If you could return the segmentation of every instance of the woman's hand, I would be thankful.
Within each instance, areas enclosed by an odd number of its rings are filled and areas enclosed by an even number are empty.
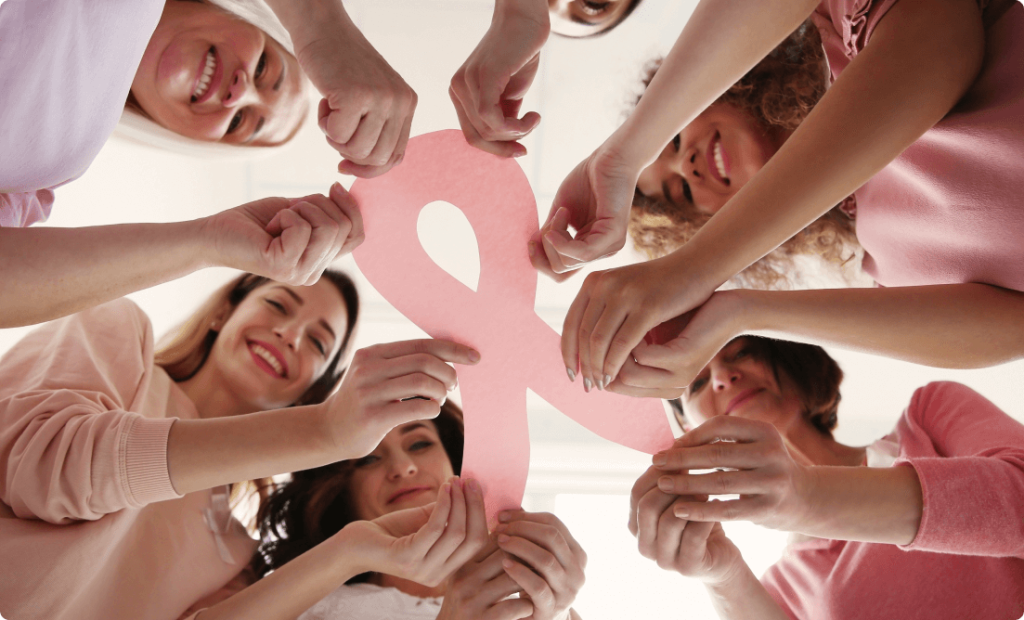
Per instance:
[[[720,523],[691,521],[674,515],[675,506],[707,503],[707,495],[678,496],[661,491],[656,484],[664,472],[652,467],[639,478],[632,490],[629,529],[637,538],[640,554],[657,562],[662,569],[675,571],[685,576],[696,578],[708,584],[724,582],[743,562],[740,552],[726,536]]]
[[[680,437],[671,448],[654,456],[652,472],[646,483],[656,476],[656,483],[661,492],[676,495],[739,495],[739,499],[711,502],[681,500],[673,503],[672,512],[676,517],[701,522],[745,520],[773,529],[788,531],[805,531],[815,495],[813,468],[797,463],[790,454],[779,432],[769,423],[728,416],[717,416]],[[695,470],[716,469],[711,474],[689,474]]]
[[[349,524],[337,535],[348,542],[342,552],[360,558],[362,572],[379,572],[433,587],[443,582],[450,575],[476,556],[489,542],[482,493],[477,481],[453,478],[440,489],[436,503],[427,506],[390,513],[371,521],[357,521]]]
[[[589,274],[566,315],[561,338],[563,359],[567,369],[575,370],[578,364],[586,391],[595,386],[602,390],[615,379],[633,351],[653,328],[704,303],[713,291],[704,292],[705,287],[699,284],[687,286],[671,268],[671,263],[660,259]],[[652,357],[651,363],[661,361],[661,357]]]
[[[508,556],[491,542],[476,557],[465,564],[449,579],[441,610],[436,620],[515,620],[528,617],[534,611],[531,602],[525,598],[507,598],[522,590],[505,571],[501,562]]]
[[[450,391],[457,387],[457,373],[449,364],[476,364],[480,358],[479,353],[469,347],[449,341],[425,339],[382,344],[357,350],[337,392],[318,408],[337,452],[337,459],[360,458],[371,452],[391,429],[410,421],[435,417]]]
[[[692,311],[663,323],[653,328],[627,358],[615,380],[604,386],[606,390],[635,397],[652,397],[666,399],[678,397],[722,347],[741,333],[740,297],[736,291],[715,292],[703,305]]]
[[[599,149],[575,168],[562,183],[555,197],[547,220],[531,240],[535,248],[542,250],[533,257],[534,267],[546,274],[563,274],[578,269],[588,262],[613,255],[624,247],[632,200],[641,168],[630,164],[613,151]],[[569,234],[567,226],[571,226],[576,232],[575,239]]]
[[[586,554],[561,521],[550,513],[531,513],[519,510],[503,512],[500,516],[501,522],[495,531],[499,548],[510,556],[503,561],[504,570],[519,586],[524,594],[533,603],[532,615],[525,616],[534,620],[563,620],[569,617],[570,608],[585,580]]]
[[[200,235],[206,238],[204,245],[212,251],[211,263],[250,272],[293,285],[311,285],[317,282],[324,270],[339,256],[350,252],[361,243],[364,237],[361,215],[355,201],[341,185],[336,183],[330,189],[329,196],[313,195],[298,199],[266,198],[200,220]]]
[[[328,144],[344,157],[338,168],[339,172],[366,178],[379,176],[401,161],[407,146],[413,116],[418,100],[415,92],[346,18],[341,27],[333,28],[299,49],[297,55],[300,65],[323,97],[318,108],[318,125],[326,136]]]
[[[534,111],[517,118],[522,100],[531,85],[538,69],[540,51],[548,36],[550,29],[547,10],[534,11],[536,2],[526,7],[525,3],[497,0],[491,26],[476,48],[452,78],[449,92],[467,141],[478,148],[502,157],[518,157],[526,154],[526,149],[517,141],[530,133],[540,122],[540,115]]]

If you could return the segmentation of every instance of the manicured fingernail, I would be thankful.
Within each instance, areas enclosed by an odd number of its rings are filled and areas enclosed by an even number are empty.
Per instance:
[[[574,370],[568,367],[566,367],[567,374],[571,382],[574,382],[576,374]]]
[[[676,507],[674,510],[674,515],[678,518],[685,519],[690,516],[689,512],[685,509],[681,507]]]
[[[671,477],[664,476],[658,479],[658,485],[660,490],[668,492],[673,490],[673,486]]]
[[[664,466],[667,462],[667,456],[663,453],[658,453],[653,456],[652,461],[653,465],[659,467]]]
[[[511,514],[507,512],[503,512],[499,514],[499,521],[503,523],[507,523],[507,522],[511,521]]]
[[[584,380],[584,384],[585,392],[589,392],[592,386],[592,383],[589,377],[585,377]]]
[[[471,349],[468,355],[469,360],[473,363],[476,363],[480,361],[481,357],[480,353],[476,351]]]
[[[507,543],[510,539],[509,535],[504,534],[500,534],[497,538],[498,543],[500,544]]]
[[[518,151],[513,153],[513,157],[518,158],[525,156],[527,154],[526,151]]]
[[[606,386],[610,384],[612,380],[612,378],[609,374],[605,374],[604,377],[603,382],[603,386]]]

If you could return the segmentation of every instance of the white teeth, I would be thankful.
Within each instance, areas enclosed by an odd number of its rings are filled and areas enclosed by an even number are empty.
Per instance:
[[[251,344],[251,350],[268,363],[279,375],[284,376],[283,367],[276,357],[263,347],[257,344]]]
[[[212,49],[207,53],[206,62],[203,72],[195,89],[191,95],[194,100],[203,96],[208,88],[212,78],[216,65],[216,57]]]
[[[724,162],[721,150],[721,143],[720,140],[715,142],[714,153],[714,158],[717,170],[719,174],[723,179],[727,178]]]

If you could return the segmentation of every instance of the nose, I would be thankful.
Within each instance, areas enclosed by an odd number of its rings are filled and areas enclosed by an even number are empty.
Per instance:
[[[391,456],[388,461],[388,475],[389,479],[395,480],[411,476],[416,474],[418,470],[414,461],[406,452],[402,451]]]
[[[276,326],[273,331],[283,344],[294,351],[298,349],[301,338],[301,329],[294,323],[291,322]]]
[[[731,385],[739,380],[742,376],[739,370],[731,365],[725,364],[713,365],[711,373],[711,380],[713,389],[717,392],[723,391]]]
[[[233,75],[227,93],[221,103],[228,108],[235,108],[247,104],[253,98],[255,91],[250,81],[248,76],[243,70],[239,69]]]
[[[698,152],[695,147],[690,146],[684,150],[680,151],[678,161],[678,173],[689,183],[693,185],[696,179],[703,179],[703,178],[697,167],[697,158]]]

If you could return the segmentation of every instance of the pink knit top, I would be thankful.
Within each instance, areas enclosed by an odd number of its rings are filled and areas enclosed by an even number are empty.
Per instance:
[[[206,491],[181,496],[173,489],[167,467],[167,438],[174,420],[198,418],[194,405],[153,359],[154,348],[151,324],[143,312],[130,301],[120,300],[44,325],[28,335],[0,361],[0,556],[0,614],[11,620],[173,620],[187,616],[245,586],[243,570],[256,546],[227,510],[222,494]]]
[[[983,67],[975,83],[950,113],[856,192],[856,235],[866,251],[864,270],[883,286],[894,286],[978,282],[1024,291],[1024,60],[1024,5],[994,2],[984,10],[986,45]],[[897,0],[824,0],[812,17],[821,34],[834,79],[838,77],[869,41],[875,27]]]
[[[82,175],[102,148],[118,122],[138,66],[163,10],[164,0],[6,0],[0,4],[0,227],[24,227],[48,218],[54,198],[53,189]]]
[[[906,546],[819,539],[789,545],[781,559],[761,579],[771,595],[793,619],[808,620],[898,619],[959,620],[1017,620],[1024,615],[1024,427],[970,388],[957,383],[937,382],[918,389],[893,432],[900,450],[894,466],[913,466],[921,481],[924,503],[920,528],[914,541]]]

